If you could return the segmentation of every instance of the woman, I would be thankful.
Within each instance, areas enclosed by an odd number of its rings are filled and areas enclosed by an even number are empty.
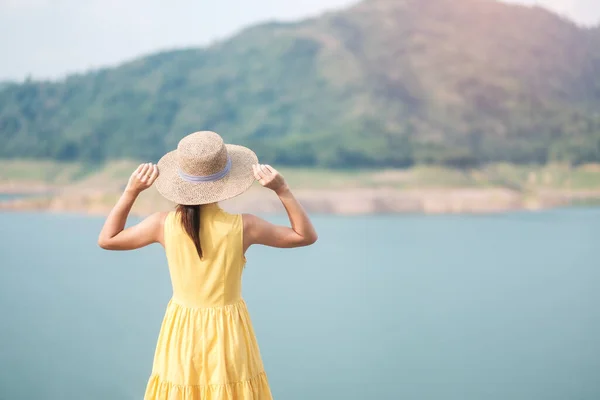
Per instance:
[[[281,175],[269,165],[258,165],[256,155],[245,147],[225,144],[220,136],[213,132],[198,132],[181,139],[176,150],[165,155],[157,165],[143,164],[133,173],[123,194],[107,218],[98,240],[100,247],[110,250],[132,250],[158,242],[165,248],[173,290],[160,331],[151,375],[146,389],[145,400],[272,399],[252,325],[241,292],[241,279],[246,260],[244,254],[251,245],[258,244],[283,248],[306,246],[317,241],[316,232],[308,216],[295,198]],[[232,215],[222,210],[216,203],[241,194],[251,186],[255,179],[278,195],[288,214],[291,227],[277,226],[251,214]],[[176,211],[155,213],[134,226],[124,229],[127,217],[137,196],[154,183],[163,196],[178,205]]]

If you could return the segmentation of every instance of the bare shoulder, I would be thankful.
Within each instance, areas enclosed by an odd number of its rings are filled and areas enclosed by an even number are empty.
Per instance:
[[[150,226],[149,228],[152,232],[152,237],[153,235],[154,240],[158,242],[164,246],[164,227],[166,219],[170,212],[162,211],[160,212],[156,212],[148,216],[146,220]]]
[[[154,224],[160,225],[164,225],[164,223],[169,213],[168,211],[159,211],[161,212],[156,212],[148,216],[147,219]]]
[[[247,213],[242,214],[244,237],[248,239],[254,239],[257,235],[260,236],[265,229],[268,229],[271,224],[265,220],[253,214]]]
[[[257,219],[258,217],[252,214],[248,213],[241,213],[244,224],[251,223]]]
[[[250,232],[253,226],[254,227],[255,226],[259,219],[259,217],[249,213],[242,213],[241,216],[242,216],[243,228],[245,233]]]
[[[159,241],[162,242],[163,231],[166,219],[170,212],[166,212],[160,211],[162,212],[156,212],[148,216],[143,222],[147,224],[149,229],[154,232],[157,240],[160,239]]]

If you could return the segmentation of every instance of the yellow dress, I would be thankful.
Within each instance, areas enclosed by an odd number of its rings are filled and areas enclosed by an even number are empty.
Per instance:
[[[241,296],[241,279],[246,260],[243,253],[243,224],[241,215],[233,215],[225,212],[216,203],[201,206],[200,238],[203,252],[203,259],[199,258],[194,244],[185,231],[176,212],[169,213],[165,221],[164,233],[165,247],[174,294],[168,304],[158,339],[151,376],[148,382],[144,400],[268,400],[272,398],[259,350],[246,305]]]

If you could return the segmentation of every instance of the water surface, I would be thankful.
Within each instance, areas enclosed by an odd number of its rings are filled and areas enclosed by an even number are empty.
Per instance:
[[[320,238],[316,245],[305,249],[281,250],[257,247],[249,250],[243,293],[250,310],[275,400],[337,399],[502,400],[600,399],[600,263],[598,257],[600,209],[577,209],[485,216],[419,216],[315,217]],[[135,252],[106,252],[95,245],[103,219],[79,216],[30,213],[0,213],[0,305],[3,312],[0,327],[0,400],[141,399],[149,376],[160,323],[171,293],[163,250],[157,245]]]

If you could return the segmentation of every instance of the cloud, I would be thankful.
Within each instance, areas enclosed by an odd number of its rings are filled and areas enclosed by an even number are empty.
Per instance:
[[[598,24],[600,21],[600,1],[596,0],[503,0],[504,2],[531,5],[536,5],[544,7],[558,14],[566,17],[582,25],[587,25],[589,26]]]
[[[0,79],[22,79],[30,74],[36,78],[57,78],[67,74],[108,65],[114,65],[141,55],[165,49],[205,45],[216,39],[231,35],[243,27],[270,19],[290,20],[320,13],[328,9],[348,6],[358,0],[307,0],[297,1],[265,0],[252,0],[252,7],[242,0],[5,0],[0,0],[0,52],[3,56],[0,66]],[[542,4],[560,13],[588,24],[597,22],[600,18],[600,0],[506,0],[513,3]]]
[[[0,54],[7,55],[0,64],[0,79],[22,79],[30,74],[36,78],[54,78],[91,68],[116,64],[140,55],[165,49],[204,45],[216,39],[227,36],[246,26],[271,19],[294,19],[321,12],[327,9],[347,6],[357,0],[304,0],[300,2],[285,2],[273,0],[254,0],[250,8],[244,0],[103,0],[0,0]]]
[[[50,0],[3,0],[2,4],[0,4],[0,8],[6,11],[15,10],[29,10],[36,9],[50,5]]]

